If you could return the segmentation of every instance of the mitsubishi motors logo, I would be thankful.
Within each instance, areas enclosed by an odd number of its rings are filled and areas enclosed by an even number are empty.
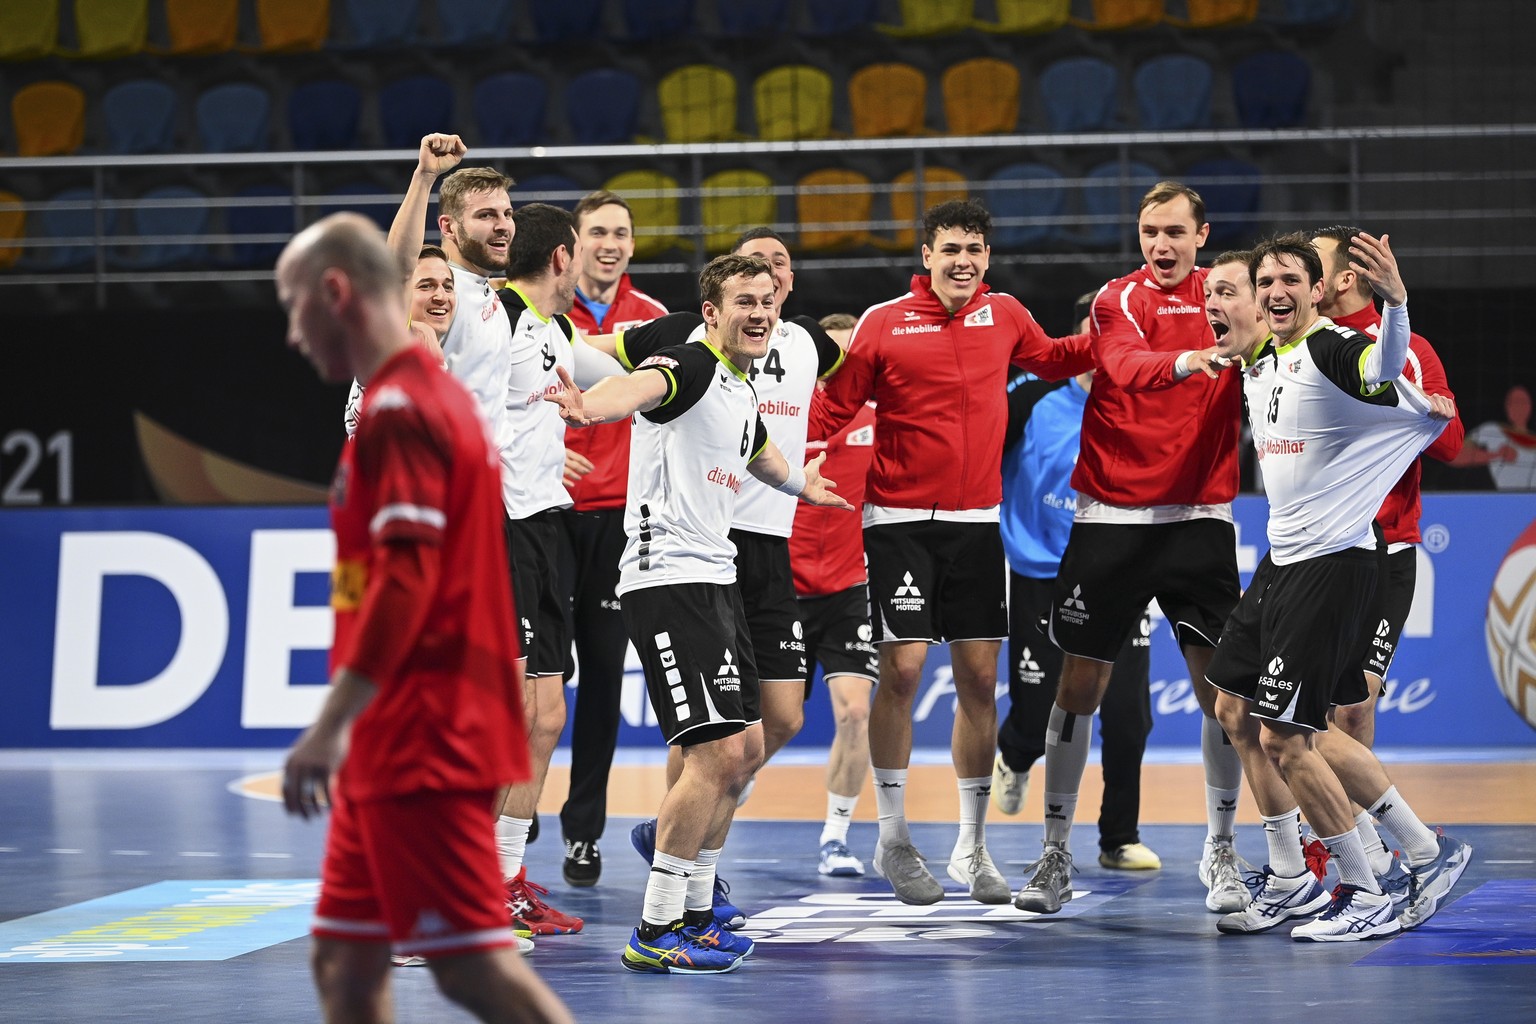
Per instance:
[[[1040,685],[1044,680],[1044,673],[1039,663],[1034,657],[1030,648],[1025,647],[1018,661],[1016,669],[1017,677],[1021,683],[1028,685]]]
[[[739,692],[741,687],[741,676],[730,649],[725,649],[722,665],[717,669],[717,674],[713,682],[715,688],[723,692]]]
[[[1071,594],[1063,603],[1063,607],[1068,608],[1072,608],[1078,611],[1086,611],[1086,606],[1080,598],[1081,590],[1081,586],[1075,586]]]
[[[924,599],[910,572],[906,572],[903,576],[903,582],[894,591],[892,603],[893,608],[898,611],[921,611],[924,605]]]
[[[739,678],[740,674],[738,668],[734,663],[731,652],[727,649],[724,653],[723,663],[717,671],[717,675],[721,677],[733,676]]]
[[[1081,585],[1075,586],[1071,593],[1062,603],[1056,615],[1062,622],[1077,626],[1085,625],[1089,618],[1085,603],[1081,598]]]

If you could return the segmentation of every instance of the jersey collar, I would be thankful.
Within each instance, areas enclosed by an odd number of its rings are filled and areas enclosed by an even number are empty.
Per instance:
[[[1320,316],[1305,334],[1282,346],[1275,345],[1274,349],[1278,355],[1286,355],[1315,334],[1326,328],[1334,326],[1334,321],[1324,316]],[[1273,345],[1274,337],[1272,333],[1265,343],[1267,345]]]
[[[738,368],[721,352],[704,337],[697,342],[707,349],[733,374],[742,381],[748,381],[748,375]]]

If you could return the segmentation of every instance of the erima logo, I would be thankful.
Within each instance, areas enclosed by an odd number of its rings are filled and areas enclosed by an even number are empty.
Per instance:
[[[905,311],[903,317],[904,321],[913,321],[920,318],[920,314],[914,311]]]
[[[1282,658],[1277,656],[1268,664],[1268,671],[1270,675],[1278,675],[1283,671],[1285,664]]]
[[[1264,703],[1274,705],[1278,700],[1278,694],[1265,691],[1264,696]]]
[[[1230,799],[1222,798],[1219,804],[1219,810],[1223,812],[1232,811],[1236,809],[1237,803],[1237,799]]]
[[[1086,605],[1080,600],[1081,586],[1075,586],[1073,592],[1063,603],[1063,607],[1068,608],[1073,608],[1079,611],[1086,611]]]
[[[1379,819],[1393,809],[1395,805],[1389,803],[1385,803],[1372,811],[1372,815]]]
[[[876,781],[876,788],[900,788],[902,784],[900,782],[882,781]]]
[[[1064,805],[1047,804],[1046,820],[1066,820],[1066,815],[1062,813]]]

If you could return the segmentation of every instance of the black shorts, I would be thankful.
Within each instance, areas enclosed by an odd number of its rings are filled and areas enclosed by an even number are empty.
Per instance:
[[[805,641],[810,663],[805,674],[805,692],[808,700],[811,692],[814,666],[820,663],[824,678],[836,676],[853,676],[874,682],[878,680],[878,664],[870,622],[867,585],[861,584],[833,594],[798,598],[801,619],[805,627]]]
[[[875,643],[908,641],[949,642],[972,640],[1003,640],[1008,634],[1006,597],[1007,571],[999,526],[991,522],[959,522],[929,519],[915,522],[885,523],[866,527],[863,535],[869,570],[870,611]]]
[[[1362,640],[1363,648],[1360,666],[1363,671],[1385,679],[1412,606],[1416,584],[1417,547],[1411,547],[1385,555],[1383,574],[1378,580],[1375,598]]]
[[[806,671],[806,645],[793,583],[787,538],[733,529],[728,536],[736,547],[737,582],[760,678],[766,681],[799,681]]]
[[[515,608],[520,621],[522,649],[527,661],[525,671],[528,676],[562,675],[566,664],[569,641],[566,604],[559,578],[557,557],[560,541],[559,511],[551,509],[520,519],[505,519],[505,531]]]
[[[1156,598],[1179,644],[1214,647],[1239,595],[1234,524],[1211,517],[1163,524],[1074,523],[1057,578],[1050,623],[1050,638],[1067,654],[1107,663],[1115,662],[1129,630],[1138,624],[1149,602]]]
[[[1318,731],[1326,731],[1330,706],[1358,704],[1368,695],[1358,661],[1360,631],[1373,597],[1378,569],[1377,552],[1360,549],[1348,550],[1277,567],[1266,553],[1243,597],[1227,622],[1206,674],[1213,686],[1253,702],[1253,715]]]
[[[621,600],[621,614],[643,667],[649,697],[667,744],[686,746],[730,736],[761,720],[759,682],[738,590],[730,584],[680,583],[629,591]]]

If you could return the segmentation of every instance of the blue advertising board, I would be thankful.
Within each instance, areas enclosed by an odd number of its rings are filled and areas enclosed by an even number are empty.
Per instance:
[[[313,718],[323,697],[332,622],[326,601],[333,547],[322,508],[41,509],[0,511],[0,684],[7,712],[0,716],[0,747],[283,747]],[[1536,745],[1536,732],[1511,705],[1519,704],[1534,715],[1531,636],[1520,629],[1536,600],[1525,574],[1536,576],[1536,542],[1530,541],[1536,501],[1530,494],[1426,495],[1418,594],[1379,709],[1378,745],[1461,746]],[[1198,712],[1184,666],[1162,620],[1156,619],[1152,639],[1153,746],[1197,746]],[[955,705],[946,648],[932,649],[914,709],[914,742],[921,746],[948,746]],[[632,651],[622,696],[621,745],[660,743]],[[1236,503],[1240,565],[1245,583],[1264,551],[1264,500],[1245,496]],[[809,703],[799,745],[824,746],[832,739],[831,708],[819,688]]]

